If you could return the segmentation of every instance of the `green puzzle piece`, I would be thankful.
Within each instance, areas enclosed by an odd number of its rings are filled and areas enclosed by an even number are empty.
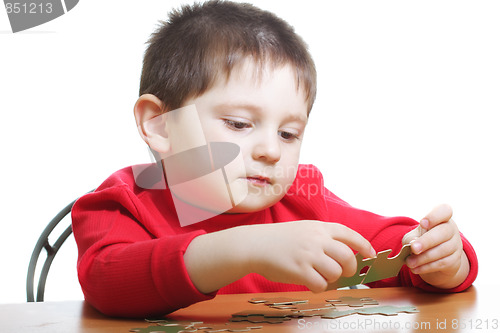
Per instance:
[[[390,250],[383,251],[378,253],[374,263],[372,265],[366,274],[363,283],[368,283],[396,276],[399,272],[401,268],[405,263],[406,258],[411,254],[411,249],[410,244],[406,244],[408,245],[403,246],[401,250],[398,255],[392,258],[388,258],[389,254],[392,251]]]
[[[177,326],[148,326],[150,327],[142,328],[134,328],[130,329],[130,332],[143,333],[170,333],[189,332],[195,332],[192,330],[190,330],[183,327]]]
[[[341,277],[336,281],[328,285],[327,290],[337,289],[343,287],[352,286],[362,284],[366,274],[365,273],[361,274],[361,271],[366,267],[371,265],[375,258],[364,259],[360,253],[356,254],[357,266],[357,272],[351,277]]]
[[[338,288],[352,286],[360,284],[364,284],[396,276],[399,272],[406,259],[411,253],[411,249],[410,244],[405,244],[397,256],[388,259],[388,257],[392,250],[387,250],[379,252],[376,258],[372,258],[364,259],[360,254],[356,254],[357,266],[357,272],[351,277],[341,277],[336,281],[328,285],[327,290],[338,289]],[[366,266],[369,270],[365,273],[360,273]]]
[[[399,313],[418,313],[419,311],[416,307],[412,306],[392,306],[388,305],[386,306],[382,306],[366,308],[356,310],[357,314],[368,315],[379,315],[394,316],[398,314]]]

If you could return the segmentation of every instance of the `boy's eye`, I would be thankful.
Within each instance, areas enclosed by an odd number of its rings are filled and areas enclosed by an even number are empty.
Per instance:
[[[252,127],[250,126],[252,125],[246,122],[239,121],[227,119],[224,119],[224,121],[225,125],[232,129],[239,130]]]
[[[280,137],[287,141],[298,140],[299,138],[300,137],[296,134],[285,131],[280,131],[278,132]]]

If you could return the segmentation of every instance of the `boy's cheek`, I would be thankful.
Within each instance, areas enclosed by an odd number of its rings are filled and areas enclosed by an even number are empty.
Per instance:
[[[212,212],[211,216],[219,215],[232,209],[246,197],[248,192],[246,185],[243,181],[237,181],[246,175],[244,162],[239,147],[235,144],[224,142],[214,142],[176,154],[166,158],[163,163],[168,184],[172,193],[177,212],[179,217],[194,215],[195,208],[191,213],[191,205]],[[200,221],[189,221],[189,225]],[[177,199],[183,201],[178,203]],[[182,204],[183,202],[190,205]]]

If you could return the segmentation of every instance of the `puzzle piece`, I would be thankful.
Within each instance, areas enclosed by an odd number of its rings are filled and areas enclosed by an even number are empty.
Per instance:
[[[231,322],[238,322],[247,321],[253,323],[264,323],[277,324],[282,323],[286,321],[291,320],[289,317],[266,317],[262,315],[261,316],[257,315],[253,315],[245,317],[243,316],[239,316],[233,317],[228,320]]]
[[[322,319],[336,319],[342,317],[343,317],[357,313],[357,310],[347,310],[341,311],[334,309],[333,309],[320,315]]]
[[[177,326],[149,326],[145,328],[134,328],[130,329],[130,332],[141,333],[173,333],[190,332],[194,332],[197,330],[195,329],[187,329],[183,327]]]
[[[273,308],[286,309],[292,309],[296,311],[302,311],[300,312],[307,311],[316,311],[331,308],[334,306],[330,303],[325,303],[323,304],[298,304],[282,306],[273,306]]]
[[[237,324],[239,323],[228,323],[224,324],[207,324],[206,326],[198,328],[198,331],[203,331],[207,333],[224,332],[247,332],[256,329],[260,329],[264,326],[256,325],[252,326]]]
[[[333,307],[328,307],[330,308],[319,309],[321,310],[301,311],[297,311],[290,315],[290,318],[294,318],[313,317],[322,317],[323,315],[327,315],[333,311],[338,311]]]
[[[157,319],[145,319],[146,322],[151,323],[155,323],[160,326],[181,326],[185,328],[189,328],[193,326],[198,324],[202,324],[204,322],[198,321],[181,321],[173,320],[165,318],[159,318]]]
[[[366,305],[378,305],[379,303],[375,300],[371,298],[367,297],[357,298],[348,296],[346,297],[341,297],[338,299],[329,299],[325,301],[329,302],[334,303],[335,306],[341,306],[358,307],[362,307]]]
[[[366,266],[370,267],[375,259],[373,258],[363,259],[363,256],[359,253],[355,255],[357,263],[357,271],[353,276],[349,277],[341,277],[336,281],[328,285],[327,290],[337,289],[343,287],[353,286],[355,285],[362,284],[366,274],[365,273],[361,273]]]
[[[335,308],[332,305],[323,309],[317,310],[303,311],[291,310],[287,311],[283,310],[247,310],[232,314],[232,317],[236,319],[230,321],[241,321],[240,317],[251,317],[278,318],[289,320],[286,318],[298,318],[307,317],[320,316],[324,313],[328,313],[330,311]]]
[[[389,254],[391,250],[382,251],[377,254],[375,261],[367,272],[363,283],[368,283],[376,281],[395,276],[398,274],[401,268],[405,263],[406,258],[411,254],[411,249],[410,244],[406,244],[401,250],[397,256],[388,259]]]
[[[248,301],[251,303],[256,304],[260,304],[262,303],[270,306],[283,305],[288,305],[305,303],[309,302],[307,300],[295,299],[283,297],[277,297],[275,298],[253,298]]]
[[[391,250],[387,250],[379,252],[376,258],[372,258],[364,259],[360,254],[356,254],[357,266],[357,272],[351,277],[341,277],[336,281],[328,285],[327,290],[337,289],[342,287],[346,287],[355,285],[368,283],[396,276],[399,272],[406,259],[411,253],[411,249],[410,244],[405,244],[397,256],[388,259],[388,256],[391,252]],[[367,266],[369,270],[365,273],[363,272]]]
[[[146,318],[145,321],[149,323],[153,323],[166,322],[170,321],[170,320],[163,317],[159,318]]]
[[[396,315],[399,313],[418,313],[419,311],[416,307],[412,306],[402,306],[400,307],[387,305],[389,306],[368,307],[370,308],[357,309],[356,312],[360,314],[367,315],[371,315],[376,314],[390,316]]]
[[[329,312],[322,314],[320,318],[327,319],[334,319],[354,314],[367,315],[380,315],[391,316],[398,315],[398,313],[418,313],[419,311],[416,307],[412,306],[403,306],[399,307],[388,305],[390,306],[385,306],[369,307],[360,309],[356,309],[343,311],[333,310]]]
[[[289,311],[269,310],[247,310],[232,314],[232,317],[240,317],[259,316],[263,316],[267,318],[284,318],[292,315],[296,312]]]
[[[172,323],[164,322],[166,323],[160,322],[155,324],[159,325],[157,326],[174,327],[182,327],[186,330],[188,330],[194,328],[196,324],[200,324],[203,322],[195,322],[183,324],[179,323],[180,324]]]

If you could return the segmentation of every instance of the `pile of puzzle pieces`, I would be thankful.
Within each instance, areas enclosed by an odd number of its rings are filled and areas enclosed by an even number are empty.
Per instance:
[[[298,318],[319,316],[324,319],[334,319],[354,314],[367,315],[379,315],[392,316],[401,313],[415,313],[420,312],[413,306],[390,306],[392,305],[379,306],[377,301],[368,297],[357,298],[351,297],[340,297],[337,299],[326,299],[324,304],[311,304],[307,300],[293,299],[281,297],[279,298],[253,298],[248,301],[254,304],[264,304],[266,307],[238,312],[233,314],[228,323],[222,324],[205,324],[201,322],[179,321],[174,321],[166,319],[152,320],[146,320],[157,325],[144,328],[139,328],[131,329],[130,332],[145,333],[153,333],[168,332],[172,333],[187,332],[204,332],[208,333],[221,332],[246,332],[264,327],[260,325],[250,325],[246,323],[257,324],[279,324],[294,318]],[[347,310],[340,310],[336,307],[347,307]]]
[[[366,297],[362,298],[346,297],[341,297],[337,299],[327,299],[323,304],[311,304],[304,300],[298,300],[283,298],[261,299],[254,298],[249,301],[254,304],[261,303],[266,305],[271,309],[244,311],[233,314],[230,321],[237,322],[246,321],[254,323],[281,323],[292,318],[297,318],[318,316],[324,319],[333,319],[353,314],[370,315],[396,315],[399,313],[415,313],[419,311],[413,306],[402,306],[400,307],[388,305],[384,306],[370,306],[373,305],[379,305],[377,301],[371,298]],[[340,306],[347,306],[349,310],[340,310],[336,308]]]

